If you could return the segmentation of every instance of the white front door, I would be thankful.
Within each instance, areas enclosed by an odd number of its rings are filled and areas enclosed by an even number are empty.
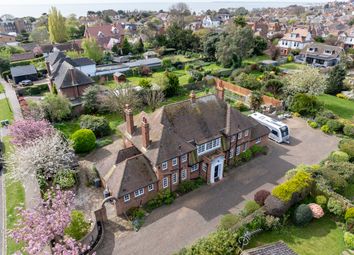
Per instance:
[[[223,177],[224,159],[224,157],[222,156],[215,158],[211,163],[210,184],[218,181],[222,179]]]

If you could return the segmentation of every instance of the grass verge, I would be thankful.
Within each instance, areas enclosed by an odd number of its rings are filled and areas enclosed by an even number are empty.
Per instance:
[[[354,112],[354,101],[338,98],[336,96],[328,95],[322,95],[317,98],[323,103],[325,108],[332,111],[337,115],[342,118],[350,120],[353,120]]]

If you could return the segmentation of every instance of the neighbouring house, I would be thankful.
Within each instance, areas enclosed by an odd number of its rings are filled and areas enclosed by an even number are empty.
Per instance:
[[[10,16],[7,15],[3,15],[0,20],[0,32],[5,33],[14,33],[19,34],[23,31],[25,31],[29,34],[32,30],[32,23],[29,19],[25,18],[14,18]]]
[[[346,33],[344,32],[339,35],[339,38],[343,45],[344,49],[347,49],[354,48],[354,31],[350,31]]]
[[[282,241],[279,241],[274,243],[268,244],[254,248],[246,250],[245,250],[240,254],[243,255],[297,255],[297,253],[296,253],[291,249]]]
[[[0,43],[5,43],[5,44],[9,43],[14,42],[16,41],[16,37],[15,36],[4,33],[1,33],[0,31]]]
[[[17,84],[24,80],[29,80],[34,81],[38,80],[38,76],[36,68],[32,65],[24,65],[26,66],[21,66],[11,67],[10,70],[13,82],[16,84]]]
[[[88,58],[82,57],[84,58],[78,58],[72,59],[75,68],[78,69],[88,76],[95,76],[96,74],[96,63],[92,60]]]
[[[221,25],[221,21],[219,19],[213,18],[210,16],[208,15],[204,17],[202,21],[202,26],[205,28],[215,28],[220,26]]]
[[[279,46],[282,55],[287,55],[290,53],[289,49],[292,50],[302,50],[306,45],[312,41],[312,36],[308,29],[300,28],[293,28],[291,32],[287,33],[280,39],[278,43],[278,48]]]
[[[196,31],[204,27],[203,26],[203,25],[201,21],[194,21],[196,22],[192,22],[186,25],[185,28],[185,29],[189,29],[193,31]]]
[[[144,53],[143,54],[144,58],[147,59],[152,58],[156,58],[158,57],[158,53],[157,53],[154,51],[148,51]]]
[[[248,25],[252,30],[255,34],[256,36],[260,36],[266,38],[268,33],[268,23],[263,19],[265,18],[259,18],[253,22],[249,22],[247,23]]]
[[[26,52],[24,53],[12,54],[10,60],[12,62],[28,60],[34,59],[35,58],[35,54],[32,52]]]
[[[307,45],[306,45],[304,49],[302,49],[301,53],[296,57],[296,61],[299,62],[310,64],[320,67],[328,67],[336,65],[340,62],[340,56],[343,51],[344,53],[344,49],[342,47],[329,45],[320,43],[311,43]]]
[[[161,107],[154,112],[149,114],[143,112],[133,117],[133,110],[127,105],[125,111],[125,118],[126,122],[118,127],[123,137],[124,149],[120,150],[116,156],[112,155],[108,159],[98,162],[96,166],[104,187],[119,200],[116,204],[117,213],[122,214],[130,208],[142,205],[155,196],[157,192],[169,190],[174,191],[182,181],[201,178],[210,184],[220,181],[224,175],[224,167],[229,164],[243,152],[255,144],[267,145],[269,130],[252,119],[239,112],[224,101],[224,89],[219,89],[216,95],[209,95],[198,98],[192,91],[190,99]]]
[[[111,50],[114,45],[123,43],[124,37],[124,29],[121,24],[117,23],[113,24],[108,24],[92,26],[87,26],[85,32],[84,36],[87,38],[95,38],[100,46],[104,49],[109,50]]]
[[[113,74],[113,76],[114,80],[118,83],[126,82],[126,75],[123,73],[117,72]]]

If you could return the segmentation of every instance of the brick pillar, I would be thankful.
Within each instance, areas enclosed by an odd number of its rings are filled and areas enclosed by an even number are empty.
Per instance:
[[[196,95],[194,91],[192,90],[189,97],[190,97],[191,102],[194,103],[196,102]]]
[[[224,87],[223,86],[221,87],[217,87],[217,96],[220,100],[224,100]]]
[[[149,123],[148,123],[146,118],[144,116],[142,119],[142,124],[141,128],[142,132],[142,140],[143,146],[146,150],[150,144],[149,127]]]
[[[131,136],[134,132],[134,125],[133,112],[129,105],[130,104],[126,104],[126,107],[124,111],[125,113],[126,125],[127,131]]]

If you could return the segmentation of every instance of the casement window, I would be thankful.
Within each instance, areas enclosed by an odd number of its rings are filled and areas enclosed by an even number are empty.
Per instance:
[[[207,143],[206,146],[206,150],[211,150],[212,147],[213,149],[213,142],[211,141]]]
[[[148,184],[148,190],[149,192],[154,190],[154,184],[150,184],[149,186]]]
[[[261,138],[257,138],[255,143],[258,144],[261,142]]]
[[[163,184],[163,188],[167,188],[169,185],[169,181],[168,177],[164,177],[163,179],[162,186]]]
[[[185,169],[184,168],[181,172],[181,180],[183,180],[187,179],[187,170]]]
[[[202,169],[205,173],[207,171],[207,167],[208,167],[206,163],[202,163]]]
[[[243,144],[243,152],[245,152],[246,151],[248,146],[247,147],[247,143]]]
[[[231,148],[230,151],[229,157],[231,160],[234,156],[234,152],[235,152],[234,148]]]
[[[183,154],[185,155],[182,155],[181,160],[182,163],[185,163],[186,162],[188,157],[187,158],[187,154]]]
[[[249,130],[245,130],[245,132],[244,136],[247,137],[249,134]]]
[[[125,203],[129,201],[130,201],[130,194],[125,194],[127,195],[124,195],[123,199]]]
[[[198,170],[199,168],[199,164],[198,163],[194,165],[191,167],[191,172],[194,172]]]
[[[242,132],[241,132],[239,133],[238,134],[238,139],[242,139]]]
[[[197,146],[197,152],[198,156],[199,156],[205,153],[209,152],[218,148],[220,148],[221,144],[221,138],[217,138],[204,144],[198,145]]]
[[[134,192],[134,196],[137,197],[138,197],[144,194],[144,188],[141,188],[139,189]]]
[[[167,170],[168,166],[168,162],[166,161],[162,163],[162,170]]]
[[[172,166],[174,166],[178,165],[178,160],[179,159],[175,158],[173,159],[172,160]]]
[[[232,143],[236,141],[236,136],[235,135],[231,137],[231,141]]]
[[[203,145],[198,145],[197,148],[197,153],[198,155],[202,154],[205,150],[205,144],[201,144]]]
[[[172,176],[172,183],[174,184],[178,183],[178,173],[173,173]]]
[[[237,146],[236,151],[236,155],[240,155],[241,150],[241,146]]]

